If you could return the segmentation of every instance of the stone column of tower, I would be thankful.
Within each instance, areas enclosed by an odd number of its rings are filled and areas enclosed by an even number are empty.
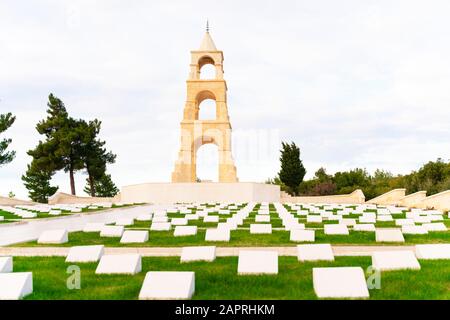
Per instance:
[[[203,144],[212,143],[217,144],[219,155],[219,182],[237,182],[236,168],[231,153],[231,126],[228,114],[227,99],[227,88],[225,80],[223,78],[223,52],[217,49],[207,29],[199,50],[191,51],[191,56],[190,73],[187,82],[187,97],[185,105],[183,119],[181,123],[181,144],[179,153],[172,176],[172,182],[197,182],[196,167],[196,157],[197,151]],[[216,119],[212,120],[199,120],[199,104],[206,99],[213,99],[216,103]],[[215,79],[200,79],[200,69],[206,64],[211,64],[215,66],[216,74]]]

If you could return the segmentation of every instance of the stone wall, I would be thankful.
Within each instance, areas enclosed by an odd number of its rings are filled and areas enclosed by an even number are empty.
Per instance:
[[[394,189],[381,195],[366,202],[367,203],[371,204],[384,205],[391,205],[396,203],[401,199],[405,197],[406,193],[406,189]]]
[[[120,194],[115,197],[111,198],[97,197],[84,197],[74,196],[70,194],[59,192],[61,193],[57,193],[51,197],[49,199],[48,203],[51,204],[85,204],[102,203],[106,203],[121,202],[121,199]]]
[[[0,196],[0,205],[5,206],[25,205],[31,205],[35,204],[34,202],[25,200],[22,200],[14,198],[4,197]]]
[[[281,202],[286,203],[286,202],[297,203],[333,203],[356,204],[365,203],[365,197],[362,190],[358,189],[349,194],[339,195],[315,196],[306,196],[292,197],[283,192],[282,195]]]

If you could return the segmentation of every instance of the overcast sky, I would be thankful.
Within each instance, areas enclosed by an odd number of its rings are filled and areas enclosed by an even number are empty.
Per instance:
[[[103,121],[102,136],[107,142],[107,147],[118,155],[117,162],[108,169],[119,186],[150,181],[169,181],[179,144],[178,132],[186,94],[185,81],[189,73],[190,51],[198,48],[205,31],[205,21],[209,17],[212,36],[219,50],[224,50],[224,66],[228,89],[228,108],[234,132],[234,154],[240,181],[262,181],[275,175],[279,168],[279,145],[282,140],[294,141],[301,147],[301,155],[310,178],[319,167],[324,166],[330,173],[357,167],[386,169],[394,173],[408,173],[430,160],[450,157],[450,1],[377,0],[319,1],[142,1],[87,0],[83,1],[41,0],[29,1],[1,0],[0,8],[0,113],[11,112],[18,116],[15,125],[1,137],[13,137],[12,149],[18,151],[14,162],[0,168],[0,194],[5,195],[12,190],[21,198],[28,196],[20,179],[31,159],[25,153],[41,140],[34,125],[45,116],[47,97],[52,92],[63,100],[72,116]],[[206,155],[199,173],[201,178],[208,178],[215,166]],[[53,180],[63,192],[69,190],[68,174],[58,173]],[[86,176],[77,174],[77,190],[81,195]]]

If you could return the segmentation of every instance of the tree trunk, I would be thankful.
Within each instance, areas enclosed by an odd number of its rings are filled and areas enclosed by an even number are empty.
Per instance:
[[[70,177],[70,181],[71,193],[72,195],[76,195],[75,183],[74,176],[74,170],[71,168],[69,171]]]
[[[89,174],[89,179],[88,177],[89,181],[90,189],[91,197],[95,197],[95,191],[94,180],[91,174]]]

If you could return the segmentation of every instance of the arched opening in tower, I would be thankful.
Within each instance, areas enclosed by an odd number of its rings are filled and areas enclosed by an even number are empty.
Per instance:
[[[197,151],[196,160],[196,169],[197,181],[204,182],[219,182],[219,160],[218,147],[213,143],[203,144]]]
[[[199,105],[199,113],[198,120],[215,120],[217,116],[216,111],[216,101],[212,99],[204,99]]]

